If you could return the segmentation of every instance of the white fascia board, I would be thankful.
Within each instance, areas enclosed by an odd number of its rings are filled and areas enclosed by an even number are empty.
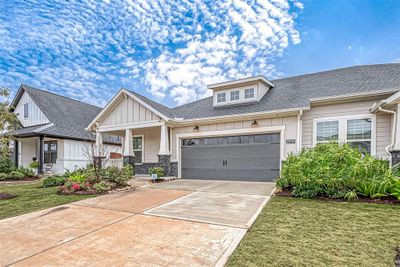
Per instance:
[[[223,121],[243,119],[258,119],[259,117],[271,115],[285,115],[285,113],[291,113],[295,115],[299,114],[300,110],[309,110],[310,108],[309,106],[307,107],[288,109],[278,110],[258,112],[253,113],[239,114],[222,116],[212,117],[199,118],[193,119],[172,119],[171,122],[176,125],[188,124],[199,123],[214,123],[218,121]],[[287,115],[290,116],[290,114]]]
[[[109,109],[112,108],[116,101],[118,101],[119,97],[122,95],[128,96],[132,98],[151,111],[166,121],[170,119],[137,97],[126,89],[122,88],[108,103],[102,110],[88,126],[86,129],[87,131],[91,131],[91,129],[96,122],[97,122],[107,114],[109,113]]]
[[[166,121],[168,121],[171,119],[169,118],[160,112],[149,105],[145,102],[141,100],[141,99],[137,97],[128,90],[124,88],[122,90],[125,94],[129,96],[138,102],[151,111]]]
[[[221,87],[231,86],[249,82],[254,82],[261,81],[267,85],[271,87],[274,87],[275,85],[264,77],[263,75],[259,75],[259,76],[245,78],[232,81],[228,81],[220,83],[213,84],[207,85],[208,90],[209,89],[213,89]]]

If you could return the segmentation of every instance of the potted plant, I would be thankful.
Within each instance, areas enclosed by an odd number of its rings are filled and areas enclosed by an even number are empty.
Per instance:
[[[34,170],[35,170],[35,174],[36,174],[38,173],[39,163],[38,161],[34,159],[30,164],[29,167]]]

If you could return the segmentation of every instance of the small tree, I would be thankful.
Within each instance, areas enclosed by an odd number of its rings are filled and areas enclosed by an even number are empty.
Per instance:
[[[11,106],[9,96],[10,98],[10,90],[6,88],[0,88],[0,157],[3,158],[9,157],[10,153],[10,142],[14,140],[13,136],[6,134],[17,129],[21,126],[16,114],[11,111],[13,107]]]
[[[83,153],[85,158],[93,165],[94,174],[96,178],[96,182],[99,182],[101,179],[101,171],[98,164],[97,160],[102,160],[99,158],[104,158],[103,164],[106,164],[106,156],[109,152],[110,151],[110,147],[106,145],[103,144],[97,147],[96,146],[94,142],[85,142],[83,147],[82,152]]]

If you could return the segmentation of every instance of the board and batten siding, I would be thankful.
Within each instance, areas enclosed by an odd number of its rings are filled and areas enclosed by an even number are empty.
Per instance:
[[[258,127],[279,126],[285,125],[285,133],[284,140],[289,139],[296,139],[296,143],[297,141],[297,116],[291,116],[287,117],[281,117],[273,118],[257,119]],[[251,129],[253,120],[247,120],[243,121],[231,122],[213,124],[199,125],[199,130],[195,132],[219,131],[237,129]],[[190,133],[194,132],[193,127],[195,126],[187,126],[183,127],[173,128],[171,132],[172,133],[171,144],[172,161],[177,161],[177,150],[180,145],[176,143],[176,135],[182,133]],[[297,153],[297,143],[294,144],[284,144],[284,157],[290,153]]]
[[[90,157],[92,150],[91,143],[87,142],[72,140],[65,139],[63,140],[57,140],[61,143],[62,150],[62,154],[58,153],[60,156],[57,161],[63,162],[63,169],[74,170],[77,168],[81,168],[85,167],[91,161]],[[116,145],[104,144],[107,155],[105,156],[109,157],[109,152],[114,152],[121,153],[121,147]]]
[[[17,114],[17,117],[24,127],[26,127],[43,124],[47,123],[51,123],[50,122],[44,114],[26,92],[25,91],[22,95],[20,100],[15,108],[15,109],[14,113]],[[24,118],[24,104],[27,104],[25,103],[29,103],[29,107],[28,112],[29,115],[28,118]]]
[[[313,143],[314,119],[336,117],[342,117],[358,115],[370,115],[369,110],[374,103],[379,101],[382,99],[373,99],[371,100],[357,101],[345,103],[332,104],[328,104],[316,106],[312,106],[311,109],[303,113],[302,128],[302,143],[303,147],[312,147]],[[384,158],[389,158],[389,155],[385,151],[385,147],[390,144],[391,136],[391,116],[384,114],[376,114],[376,132],[374,133],[376,137],[376,156]]]
[[[122,97],[118,103],[115,106],[110,113],[107,114],[101,122],[101,126],[118,126],[122,124],[137,123],[151,121],[159,121],[160,117],[147,108],[137,101],[130,97],[125,97],[127,98]]]

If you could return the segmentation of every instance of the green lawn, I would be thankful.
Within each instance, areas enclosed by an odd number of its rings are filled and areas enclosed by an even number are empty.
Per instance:
[[[349,203],[329,202],[281,197],[273,197],[264,209],[229,260],[228,266],[387,266],[394,267],[395,247],[400,245],[400,205],[394,206],[378,204]]]
[[[0,200],[0,219],[2,219],[10,217],[48,208],[80,200],[91,197],[94,195],[78,196],[74,195],[70,196],[56,194],[57,190],[57,187],[41,188],[41,182],[37,182],[39,183],[24,185],[4,185],[0,186],[0,192],[6,192],[11,194],[18,195],[16,198],[5,200]]]

